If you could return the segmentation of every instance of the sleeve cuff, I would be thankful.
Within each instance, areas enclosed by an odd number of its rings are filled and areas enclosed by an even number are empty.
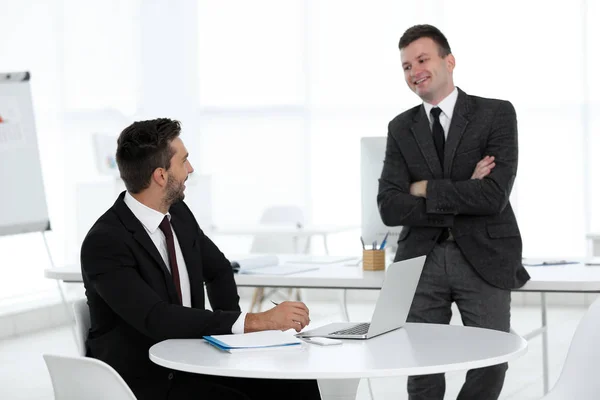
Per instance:
[[[243,334],[245,331],[245,318],[247,314],[246,312],[242,312],[236,321],[231,328],[232,334]]]

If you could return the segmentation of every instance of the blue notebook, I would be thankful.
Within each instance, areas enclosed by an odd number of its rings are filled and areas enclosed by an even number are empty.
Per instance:
[[[275,329],[270,331],[266,331],[243,334],[215,335],[203,337],[207,342],[220,350],[232,353],[235,352],[275,350],[284,350],[297,349],[301,348],[302,341],[291,335]]]

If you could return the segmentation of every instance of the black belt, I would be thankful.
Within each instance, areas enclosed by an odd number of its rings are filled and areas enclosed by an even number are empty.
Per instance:
[[[451,230],[451,228],[444,228],[437,240],[437,243],[441,243],[447,241],[445,240],[452,241],[454,240]]]

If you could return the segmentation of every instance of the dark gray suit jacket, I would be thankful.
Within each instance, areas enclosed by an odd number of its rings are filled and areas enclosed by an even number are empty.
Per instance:
[[[458,246],[477,272],[489,283],[498,287],[508,289],[521,287],[530,277],[522,265],[522,242],[517,222],[509,201],[509,197],[517,173],[518,151],[516,114],[511,102],[467,95],[460,88],[446,142],[443,166],[439,162],[427,116],[423,105],[415,107],[399,115],[389,123],[385,162],[379,183],[378,204],[383,222],[389,226],[404,226],[399,238],[396,261],[427,254],[431,251],[444,228],[450,228]],[[486,155],[495,156],[495,167],[485,179],[470,179],[477,163]],[[412,196],[409,192],[410,183],[422,180],[428,181],[426,198]]]

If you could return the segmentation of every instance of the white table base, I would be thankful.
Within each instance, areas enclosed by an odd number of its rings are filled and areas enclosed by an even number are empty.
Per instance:
[[[318,384],[320,391],[322,400],[352,400],[356,399],[357,392],[360,381],[360,379],[326,379],[318,380]]]

